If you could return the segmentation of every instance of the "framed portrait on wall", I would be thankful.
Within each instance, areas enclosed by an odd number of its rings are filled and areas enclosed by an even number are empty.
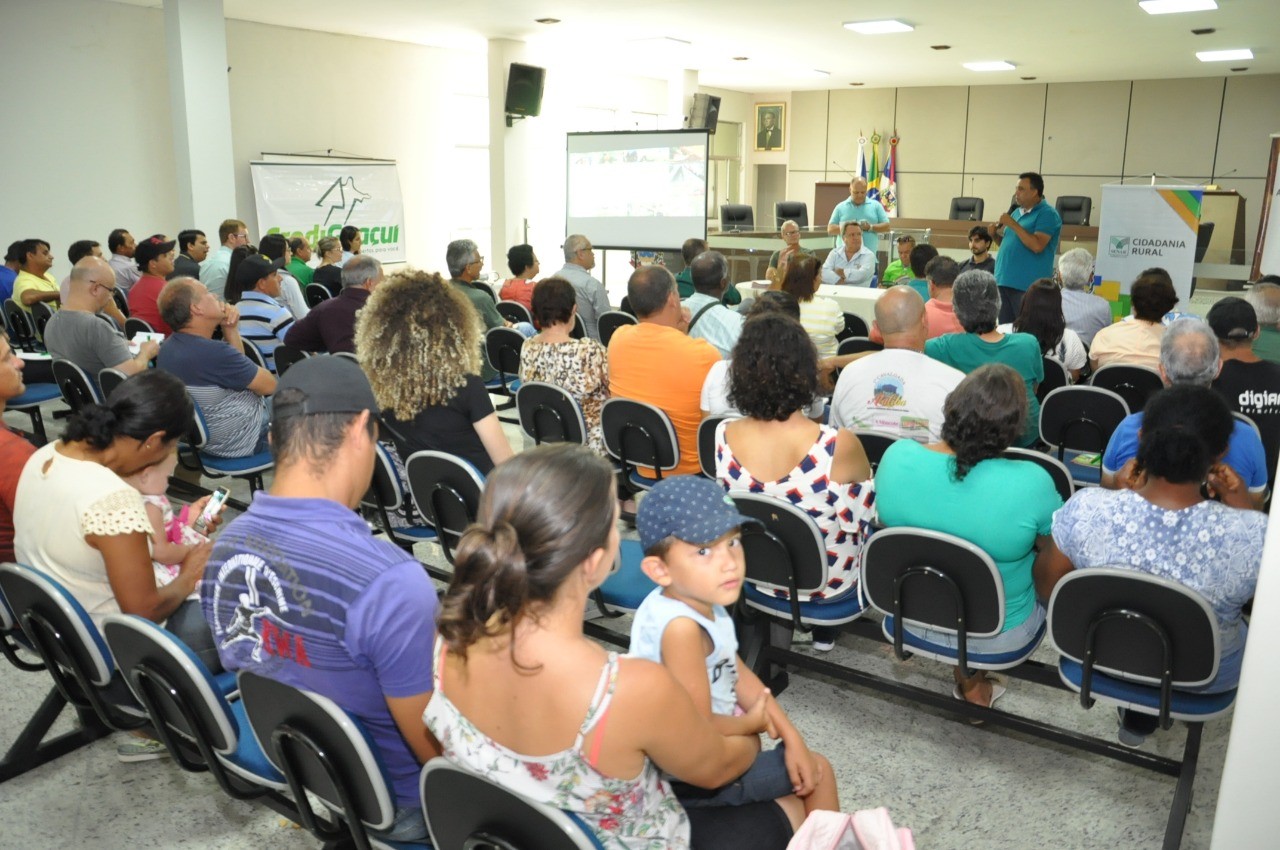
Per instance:
[[[780,151],[785,150],[785,103],[757,103],[755,109],[756,151]]]

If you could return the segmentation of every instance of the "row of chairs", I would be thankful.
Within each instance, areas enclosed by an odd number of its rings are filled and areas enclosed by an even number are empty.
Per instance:
[[[53,718],[66,706],[74,707],[82,728],[46,742],[49,709],[43,705],[4,760],[2,782],[116,730],[152,729],[184,771],[211,774],[221,789],[234,799],[258,801],[304,826],[320,840],[361,848],[406,846],[371,835],[392,825],[396,802],[373,743],[360,723],[330,699],[250,672],[211,674],[197,656],[170,632],[143,618],[123,614],[107,615],[100,632],[81,605],[56,580],[28,566],[0,564],[0,639],[8,657],[26,671],[47,671],[54,681]],[[575,816],[519,797],[494,783],[438,759],[427,764],[420,777],[420,798],[434,847],[441,849],[483,846],[575,850],[601,847]],[[324,814],[313,811],[308,795],[322,802]],[[38,664],[21,656],[35,654]]]

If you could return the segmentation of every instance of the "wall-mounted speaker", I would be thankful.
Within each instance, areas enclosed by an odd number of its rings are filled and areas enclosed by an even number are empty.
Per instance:
[[[539,115],[545,80],[545,69],[513,62],[509,69],[505,100],[505,111],[508,116],[531,117]]]
[[[689,128],[694,129],[707,129],[711,134],[715,134],[721,101],[721,97],[702,93],[695,93],[689,119]]]

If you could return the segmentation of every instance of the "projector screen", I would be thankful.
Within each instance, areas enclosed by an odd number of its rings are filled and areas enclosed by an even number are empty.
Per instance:
[[[698,130],[574,133],[567,136],[567,173],[566,234],[584,234],[597,248],[679,250],[686,238],[706,236],[708,131]]]

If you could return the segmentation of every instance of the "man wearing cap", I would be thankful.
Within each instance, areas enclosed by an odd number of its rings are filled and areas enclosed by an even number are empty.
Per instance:
[[[166,278],[174,269],[174,252],[176,241],[167,239],[163,234],[156,234],[135,245],[134,258],[142,274],[128,291],[129,316],[144,320],[157,332],[169,336],[174,332],[163,319],[157,305],[157,299],[166,284]]]
[[[1257,425],[1261,433],[1270,485],[1274,489],[1278,458],[1280,454],[1280,365],[1262,359],[1255,354],[1252,347],[1259,335],[1259,325],[1254,308],[1242,298],[1230,296],[1217,301],[1207,314],[1207,320],[1219,343],[1222,367],[1211,387],[1221,395],[1233,411],[1246,415]]]
[[[269,368],[274,371],[274,352],[294,322],[293,314],[277,300],[281,297],[281,280],[280,271],[284,264],[284,258],[271,259],[261,254],[247,256],[238,266],[235,279],[226,289],[227,300],[234,303],[239,311],[239,327],[242,338],[258,348]]]
[[[383,282],[384,275],[381,263],[371,255],[357,255],[347,262],[341,271],[342,290],[337,297],[326,300],[311,310],[306,316],[289,327],[285,339],[286,344],[306,351],[335,353],[355,351],[354,337],[356,317],[375,288]]]
[[[113,301],[114,273],[109,264],[99,257],[89,256],[79,260],[73,268],[68,281],[68,292],[62,307],[47,323],[44,335],[45,346],[52,358],[70,360],[85,371],[91,381],[96,385],[99,372],[105,368],[114,368],[128,375],[143,371],[158,352],[159,344],[150,339],[140,343],[136,354],[131,353],[129,345],[122,333],[110,327],[96,315]]]
[[[232,458],[249,456],[267,450],[266,433],[269,419],[266,398],[276,390],[276,377],[244,356],[239,327],[239,312],[235,306],[224,304],[202,284],[191,278],[176,278],[165,285],[158,300],[159,312],[176,332],[161,345],[157,366],[181,378],[203,415],[209,436],[203,451],[215,456]],[[221,342],[211,339],[219,327],[224,337]]]
[[[417,789],[420,766],[441,751],[421,720],[432,692],[432,650],[438,601],[434,587],[412,555],[385,541],[375,539],[355,509],[370,485],[375,458],[379,410],[368,382],[357,364],[344,358],[321,356],[295,363],[282,380],[275,398],[271,440],[276,472],[270,490],[258,494],[248,510],[222,530],[210,557],[201,588],[201,603],[226,670],[246,670],[329,697],[361,721],[369,732],[389,775],[396,800],[396,817],[390,829],[377,835],[404,842],[427,837]]]
[[[13,299],[29,312],[32,305],[38,302],[54,302],[55,307],[60,300],[60,291],[58,283],[49,272],[53,264],[50,244],[42,239],[27,239],[22,242],[19,251],[21,262],[14,284]]]

